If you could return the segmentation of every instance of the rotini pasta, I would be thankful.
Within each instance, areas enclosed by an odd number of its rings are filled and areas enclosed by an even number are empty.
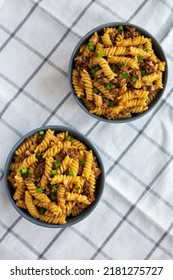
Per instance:
[[[145,37],[134,27],[120,25],[116,27],[107,27],[98,33],[96,31],[81,48],[87,49],[87,55],[83,55],[81,49],[76,53],[74,60],[74,66],[72,70],[72,83],[75,94],[82,100],[90,113],[109,119],[114,119],[129,118],[134,116],[134,114],[140,114],[150,108],[146,104],[151,105],[152,102],[164,87],[163,80],[166,63],[158,58],[154,51],[151,38]],[[128,99],[126,103],[124,101],[127,97],[133,100],[129,103]],[[141,103],[141,98],[146,99],[142,107]],[[130,105],[127,111],[127,104],[132,104]],[[135,101],[132,99],[140,99],[139,101]],[[132,97],[135,91],[135,97]],[[142,93],[144,97],[140,97]]]
[[[110,56],[112,57],[108,57],[108,62],[111,64],[123,64],[130,67],[130,68],[134,68],[138,69],[139,67],[138,63],[137,63],[136,59],[131,58],[127,57],[117,56]]]
[[[8,179],[10,184],[14,190],[13,198],[16,202],[16,206],[25,209],[35,218],[47,223],[58,224],[65,224],[70,215],[74,216],[79,214],[95,200],[95,190],[101,171],[96,158],[93,154],[93,151],[88,149],[87,146],[78,139],[69,134],[68,131],[58,133],[48,128],[47,130],[39,131],[31,137],[26,139],[18,148],[14,153],[14,156],[9,168],[9,172]],[[34,149],[28,153],[28,150],[33,142],[30,143],[31,139],[35,139],[34,145]]]
[[[77,70],[75,69],[73,69],[72,76],[73,86],[74,86],[77,97],[78,97],[80,98],[85,96],[84,89],[83,90],[82,85],[81,87],[79,83],[80,79],[80,76]]]
[[[109,33],[105,32],[101,38],[103,42],[104,45],[107,46],[112,46],[113,45],[110,37]]]
[[[89,74],[85,69],[80,72],[80,73],[82,81],[83,82],[86,94],[86,99],[89,100],[93,100],[93,93],[92,88],[93,88],[91,79]]]

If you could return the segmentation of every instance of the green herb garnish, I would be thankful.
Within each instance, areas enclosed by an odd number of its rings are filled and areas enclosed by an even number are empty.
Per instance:
[[[57,170],[51,170],[51,175],[53,175],[57,174]]]
[[[96,94],[100,91],[96,88],[93,88],[93,92]]]
[[[112,64],[112,70],[115,72],[119,71],[118,70],[118,66],[116,64]]]
[[[134,82],[138,81],[137,80],[137,78],[135,77],[131,77],[131,81]]]
[[[129,74],[127,73],[123,73],[122,76],[122,78],[128,78],[129,76]]]
[[[108,90],[112,89],[112,84],[110,82],[108,85],[107,83],[106,89]]]
[[[97,72],[100,68],[98,65],[96,66],[95,67],[90,69],[90,73],[92,74],[96,74],[94,73]]]
[[[27,168],[24,168],[20,170],[21,175],[22,174],[26,174],[28,172]]]
[[[122,32],[124,31],[124,29],[122,25],[119,25],[118,28],[119,31]]]
[[[69,176],[74,176],[74,171],[73,170],[69,170]]]
[[[147,71],[144,69],[141,70],[141,75],[143,76],[147,74]]]
[[[105,56],[104,52],[99,52],[98,55],[98,57],[102,57]]]
[[[91,74],[95,74],[96,70],[95,72],[95,68],[91,68],[90,71]]]
[[[32,177],[33,174],[32,173],[28,171],[26,174],[26,177]]]
[[[51,196],[51,200],[54,201],[57,199],[57,195],[56,194],[52,194]]]
[[[94,45],[93,42],[90,41],[86,44],[89,46],[93,46]]]
[[[42,130],[41,130],[36,133],[39,135],[44,135],[44,131]]]
[[[56,167],[58,167],[62,164],[60,163],[62,162],[56,161],[52,164]]]
[[[125,67],[126,66],[125,62],[123,62],[119,65],[121,65],[121,67]]]
[[[40,207],[39,212],[41,215],[45,214],[45,213],[47,209],[46,209],[42,207]]]
[[[138,61],[141,62],[145,59],[141,56],[137,56]]]
[[[93,42],[90,41],[86,44],[88,45],[88,49],[92,51],[94,50],[94,46]]]
[[[67,141],[70,141],[71,140],[71,136],[70,135],[66,135],[66,137],[65,137]]]
[[[80,164],[83,165],[85,164],[85,159],[83,157],[80,161]]]
[[[57,191],[58,189],[58,185],[54,185],[52,188],[53,191]]]
[[[115,102],[113,101],[109,101],[109,105],[110,107],[114,107],[115,106]]]
[[[39,187],[36,189],[37,194],[38,193],[43,193],[43,188]]]
[[[42,158],[42,153],[37,153],[36,156],[37,160],[38,159]]]

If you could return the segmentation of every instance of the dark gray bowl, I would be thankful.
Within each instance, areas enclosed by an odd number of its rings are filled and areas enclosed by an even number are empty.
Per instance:
[[[82,109],[91,116],[97,118],[98,120],[107,122],[112,123],[124,123],[136,120],[145,115],[152,110],[159,101],[166,87],[168,75],[168,71],[167,60],[163,50],[160,44],[149,32],[138,26],[130,23],[122,22],[112,22],[110,23],[104,24],[97,27],[88,32],[84,37],[83,36],[74,49],[71,56],[68,69],[68,75],[69,85],[72,93],[75,99]],[[146,37],[151,38],[152,42],[153,50],[154,50],[156,55],[161,61],[165,61],[166,63],[165,71],[163,74],[163,88],[156,97],[150,105],[148,109],[144,112],[140,114],[134,114],[131,118],[110,120],[104,117],[98,116],[95,114],[89,112],[89,111],[81,99],[78,98],[75,93],[74,90],[72,83],[72,70],[74,67],[74,59],[78,52],[81,46],[87,42],[89,38],[93,35],[94,32],[98,32],[98,34],[102,33],[104,27],[116,27],[120,25],[134,27],[143,35]]]
[[[81,221],[89,215],[95,208],[99,202],[101,198],[103,192],[105,180],[105,173],[103,164],[100,156],[97,150],[91,142],[82,134],[76,130],[73,129],[68,127],[62,126],[57,126],[53,125],[51,126],[43,126],[33,130],[28,133],[21,138],[14,146],[11,150],[7,158],[6,165],[5,163],[4,178],[4,182],[6,191],[10,201],[15,209],[19,212],[18,213],[29,221],[37,225],[50,228],[64,228],[68,226],[70,226]],[[73,136],[82,141],[88,148],[92,150],[94,155],[96,156],[99,166],[101,170],[101,174],[99,177],[96,187],[96,197],[95,201],[80,214],[76,216],[67,218],[67,223],[63,225],[59,225],[49,224],[36,219],[31,216],[27,210],[17,207],[14,200],[13,199],[13,194],[14,192],[7,179],[7,177],[9,173],[9,167],[13,157],[15,151],[21,144],[25,139],[40,130],[46,130],[49,128],[57,132],[66,131],[67,131]]]

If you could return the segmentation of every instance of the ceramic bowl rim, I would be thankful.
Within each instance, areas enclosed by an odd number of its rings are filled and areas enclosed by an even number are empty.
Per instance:
[[[135,24],[123,22],[110,22],[108,23],[102,24],[94,28],[85,34],[79,41],[76,45],[72,52],[69,63],[68,68],[68,80],[71,92],[78,105],[89,115],[97,119],[98,120],[109,123],[118,123],[116,124],[126,123],[137,120],[141,118],[151,111],[159,101],[163,95],[164,92],[166,88],[168,76],[168,64],[166,56],[161,45],[158,41],[153,35],[143,28]],[[103,28],[108,27],[116,27],[120,25],[134,27],[143,35],[151,39],[154,47],[153,48],[156,54],[163,61],[165,61],[165,70],[163,76],[163,81],[164,87],[159,93],[156,97],[155,99],[146,111],[140,114],[135,115],[130,118],[121,119],[117,119],[113,120],[102,117],[99,116],[90,112],[89,111],[84,104],[81,99],[78,98],[75,93],[74,90],[72,83],[72,71],[74,63],[74,59],[80,47],[87,42],[87,41],[95,31],[99,33],[102,32]]]
[[[34,129],[30,131],[21,137],[12,148],[9,153],[6,160],[4,171],[4,184],[7,195],[11,203],[18,213],[27,220],[39,226],[41,226],[49,228],[63,228],[68,227],[77,223],[78,223],[91,214],[98,204],[102,196],[104,188],[105,182],[105,171],[102,159],[95,146],[87,137],[76,129],[74,129],[70,127],[58,125],[45,125],[47,126],[42,126]],[[62,131],[67,131],[72,135],[82,141],[85,145],[91,149],[96,157],[102,172],[100,176],[101,176],[99,180],[99,187],[98,192],[96,196],[96,200],[80,214],[76,216],[71,218],[67,218],[67,223],[63,225],[61,225],[49,224],[41,221],[34,218],[25,210],[16,206],[16,204],[12,197],[12,188],[9,183],[7,179],[7,177],[9,173],[9,166],[13,157],[15,151],[25,139],[40,130],[48,130],[46,129],[50,129],[61,132]]]

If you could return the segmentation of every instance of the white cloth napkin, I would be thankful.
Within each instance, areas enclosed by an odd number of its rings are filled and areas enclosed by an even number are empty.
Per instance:
[[[0,142],[1,151],[0,166],[0,259],[123,259],[173,259],[173,190],[172,186],[173,178],[173,134],[172,130],[173,108],[173,84],[172,80],[173,60],[172,50],[173,40],[173,5],[172,0],[143,0],[129,1],[107,0],[59,1],[51,0],[33,1],[14,0],[12,1],[0,1],[0,129],[1,133]],[[20,217],[8,200],[3,183],[3,172],[6,159],[9,152],[18,139],[29,131],[42,125],[54,124],[75,127],[89,138],[97,148],[102,157],[106,172],[106,181],[102,199],[92,214],[80,223],[65,229],[54,229],[40,228]],[[169,70],[168,82],[163,96],[153,111],[136,121],[125,124],[111,124],[98,121],[87,114],[80,108],[71,95],[67,77],[68,64],[72,52],[79,39],[91,29],[101,24],[115,21],[127,21],[143,27],[159,40],[166,54]]]

